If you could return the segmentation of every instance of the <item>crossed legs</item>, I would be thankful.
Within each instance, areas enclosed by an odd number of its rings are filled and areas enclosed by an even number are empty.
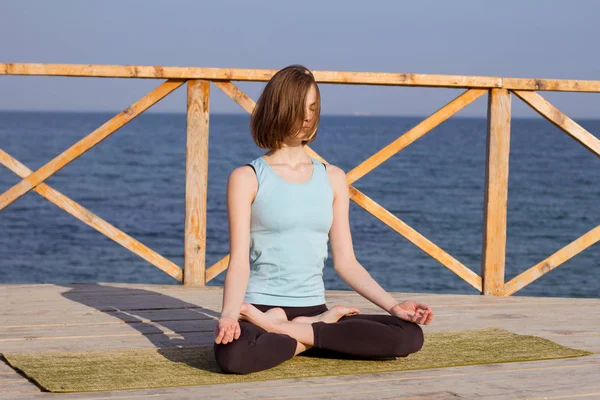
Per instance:
[[[270,332],[289,335],[297,341],[296,355],[313,347],[314,345],[314,331],[311,323],[317,322],[330,323],[334,323],[344,316],[357,314],[361,311],[356,308],[337,305],[323,313],[313,317],[300,316],[288,321],[286,313],[283,309],[278,307],[272,308],[263,313],[250,303],[243,303],[240,312],[242,320],[246,320]]]
[[[392,357],[403,357],[420,350],[424,342],[423,331],[419,325],[390,315],[371,314],[357,314],[358,310],[350,307],[336,306],[329,310],[324,305],[313,312],[309,306],[303,315],[283,308],[266,306],[264,312],[250,304],[244,304],[241,311],[240,324],[242,332],[240,338],[228,344],[215,344],[215,356],[218,364],[224,372],[243,374],[271,368],[313,347],[318,348],[318,354],[335,357],[356,357],[370,359],[388,359]],[[292,321],[286,320],[289,314]],[[318,311],[322,313],[315,316]]]

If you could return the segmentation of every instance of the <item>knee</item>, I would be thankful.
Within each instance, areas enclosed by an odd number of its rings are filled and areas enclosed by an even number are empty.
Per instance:
[[[252,372],[248,363],[249,358],[244,356],[241,346],[236,346],[236,341],[226,344],[215,344],[214,347],[215,360],[223,372],[234,374],[247,374]]]
[[[417,323],[408,322],[400,331],[396,337],[395,348],[395,352],[394,356],[399,357],[404,357],[421,350],[424,344],[424,336],[422,328]]]

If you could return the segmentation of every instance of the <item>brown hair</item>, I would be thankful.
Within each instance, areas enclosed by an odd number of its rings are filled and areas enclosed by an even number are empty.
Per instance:
[[[320,92],[312,72],[302,65],[290,65],[280,70],[269,80],[257,102],[250,119],[250,127],[253,139],[259,147],[272,150],[280,148],[284,138],[297,136],[301,131],[305,116],[305,104],[308,91],[313,85],[316,90],[316,105],[314,116],[308,129],[312,134],[309,139],[303,141],[303,145],[311,142],[316,138],[317,130],[320,119]]]

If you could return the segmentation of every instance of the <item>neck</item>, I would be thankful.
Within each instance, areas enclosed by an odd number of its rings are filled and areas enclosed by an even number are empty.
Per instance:
[[[310,161],[310,157],[302,145],[295,146],[291,146],[283,145],[281,149],[271,151],[264,155],[269,159],[278,164],[285,164],[293,166],[298,164],[305,163]]]

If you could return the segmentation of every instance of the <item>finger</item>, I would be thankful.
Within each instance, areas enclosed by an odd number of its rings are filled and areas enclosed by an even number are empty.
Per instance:
[[[428,316],[427,320],[425,324],[430,324],[432,322],[433,318],[433,312],[430,312]]]
[[[233,337],[235,333],[235,328],[232,326],[230,326],[227,333],[228,342],[232,342],[233,341]]]
[[[219,329],[217,336],[215,339],[215,343],[220,344],[224,336],[224,331],[223,329]]]
[[[222,328],[223,335],[222,339],[222,343],[225,344],[229,342],[229,330],[230,330],[229,326]]]
[[[241,334],[241,329],[239,325],[237,325],[235,331],[235,333],[234,337],[236,340],[239,339],[239,338]]]
[[[426,324],[430,324],[433,319],[433,311],[429,311],[429,314],[427,314],[427,321],[425,321]]]
[[[232,341],[232,336],[230,328],[228,327],[224,335],[223,343],[228,343]]]
[[[429,311],[424,311],[426,312],[423,312],[420,323],[423,324],[425,323],[429,315]]]

